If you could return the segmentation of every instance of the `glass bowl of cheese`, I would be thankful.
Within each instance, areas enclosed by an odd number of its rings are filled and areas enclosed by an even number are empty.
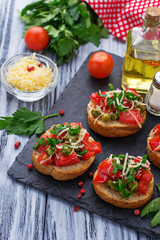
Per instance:
[[[49,58],[43,55],[35,53],[31,54],[32,53],[23,53],[12,57],[3,63],[1,70],[1,81],[6,91],[13,95],[18,99],[23,101],[30,102],[36,101],[41,99],[44,97],[56,87],[58,83],[58,68],[56,64]]]

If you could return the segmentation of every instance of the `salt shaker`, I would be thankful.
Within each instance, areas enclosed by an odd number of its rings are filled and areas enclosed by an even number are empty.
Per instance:
[[[145,101],[147,109],[151,114],[158,116],[160,116],[160,71],[159,71],[154,75],[153,80],[153,81],[149,90],[146,96]]]

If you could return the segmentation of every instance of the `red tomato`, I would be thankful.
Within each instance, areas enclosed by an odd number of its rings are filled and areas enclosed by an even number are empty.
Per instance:
[[[91,75],[94,77],[99,79],[107,77],[112,71],[114,64],[112,57],[107,53],[102,51],[98,51],[98,52],[93,53],[89,60],[88,65],[88,69]]]
[[[151,147],[153,151],[159,146],[160,140],[160,136],[158,135],[154,137],[153,137],[150,139],[149,140],[150,147]]]
[[[139,181],[137,192],[142,194],[146,194],[147,192],[147,185],[152,178],[153,177],[152,174],[148,173],[149,172],[144,172],[141,178],[140,179],[140,183]]]
[[[68,166],[76,164],[80,162],[80,161],[75,152],[74,152],[71,154],[67,156],[62,154],[61,150],[59,149],[58,148],[56,153],[58,157],[56,158],[55,159],[55,165],[59,167],[66,166]]]
[[[125,111],[120,113],[119,118],[118,120],[123,123],[131,125],[137,125],[137,121],[139,122],[139,123],[143,120],[141,115],[138,109],[133,110],[135,109],[131,110],[130,109],[130,113],[129,111]],[[136,122],[135,117],[137,120]],[[134,114],[134,118],[133,116]]]
[[[160,137],[160,124],[157,124],[153,129],[154,136],[155,134],[156,136],[159,135]]]
[[[46,48],[49,43],[49,37],[48,33],[44,28],[35,26],[36,27],[32,27],[26,31],[24,39],[25,39],[25,42],[28,48],[32,50],[42,50]]]
[[[93,182],[102,183],[106,182],[110,179],[109,176],[108,176],[100,171],[98,169],[98,173],[96,177]]]

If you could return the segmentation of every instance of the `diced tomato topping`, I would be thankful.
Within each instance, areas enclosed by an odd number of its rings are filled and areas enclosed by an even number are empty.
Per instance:
[[[57,155],[55,159],[55,165],[60,167],[64,166],[68,166],[76,164],[80,162],[80,160],[75,152],[74,152],[71,154],[67,156],[62,154],[61,150],[59,149],[57,149],[56,154]]]
[[[47,156],[44,152],[42,153],[38,156],[37,161],[40,162],[46,158]]]
[[[82,155],[81,159],[84,160],[88,159],[96,154],[94,153],[96,152],[90,151],[88,151],[88,152],[83,155]],[[83,150],[83,149],[82,148],[82,150]]]
[[[102,152],[102,149],[100,143],[95,141],[89,141],[89,135],[90,134],[86,133],[82,141],[82,144],[84,144],[84,149],[87,149],[89,151],[93,151],[91,152],[97,153],[97,154]]]
[[[124,98],[123,103],[124,106],[127,107],[131,108],[132,105],[127,98]]]
[[[55,163],[55,159],[50,157],[47,157],[47,158],[41,161],[40,164],[43,165],[54,165]]]
[[[137,178],[135,179],[139,181],[143,173],[144,172],[146,171],[142,168],[139,168],[134,175],[135,178]]]
[[[100,105],[105,106],[105,100],[106,102],[105,97],[98,96],[100,95],[97,93],[92,93],[90,97],[90,98],[95,105],[99,105],[100,107]],[[101,92],[101,94],[105,94],[107,92],[105,91],[103,92]]]
[[[133,109],[129,111],[124,111],[120,113],[119,118],[118,120],[123,123],[131,125],[137,125],[137,121],[140,123],[143,120],[141,115],[138,109]],[[137,120],[136,122],[135,117]]]
[[[147,186],[150,180],[152,179],[153,175],[148,172],[144,172],[141,177],[139,182],[137,192],[141,194],[146,194],[147,192]]]
[[[135,159],[134,157],[134,162],[140,163],[141,162],[141,158],[137,157]]]
[[[155,151],[155,149],[159,146],[160,142],[160,136],[158,135],[149,139],[149,143],[152,150]]]
[[[98,170],[98,173],[96,177],[93,182],[93,183],[97,182],[95,183],[102,183],[106,182],[110,179],[109,176],[108,176],[102,172]]]
[[[160,137],[160,123],[158,124],[153,128],[153,132],[155,136],[159,135]]]
[[[133,94],[141,99],[142,98],[138,92],[134,89],[128,88],[126,88],[126,92],[132,92]]]
[[[48,145],[45,146],[41,145],[37,148],[37,151],[41,153],[45,153],[47,148],[48,148]]]

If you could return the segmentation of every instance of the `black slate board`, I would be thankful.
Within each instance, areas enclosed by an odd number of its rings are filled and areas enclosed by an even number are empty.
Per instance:
[[[87,58],[78,72],[67,86],[62,94],[52,109],[50,109],[49,113],[59,112],[60,109],[64,109],[65,113],[63,117],[61,116],[51,119],[47,119],[45,123],[47,129],[49,129],[51,125],[66,122],[66,121],[73,122],[81,122],[83,127],[86,128],[96,141],[100,141],[102,146],[103,151],[101,154],[97,155],[95,161],[90,168],[89,171],[94,172],[101,161],[103,161],[109,154],[107,153],[113,153],[117,154],[129,152],[129,154],[134,156],[146,154],[146,139],[149,132],[158,122],[159,118],[151,115],[147,112],[147,119],[142,129],[137,133],[131,136],[124,138],[118,138],[112,139],[103,137],[95,133],[88,128],[86,109],[89,99],[91,93],[99,90],[108,90],[108,83],[112,83],[116,89],[120,87],[123,60],[121,57],[111,54],[114,60],[115,65],[112,72],[108,78],[101,80],[97,80],[90,76],[87,66],[89,58]],[[31,162],[32,152],[32,148],[36,140],[36,136],[32,136],[22,151],[17,157],[15,161],[8,171],[8,175],[21,182],[29,185],[40,190],[76,205],[80,207],[102,216],[146,234],[152,237],[160,238],[160,227],[151,228],[150,223],[150,219],[141,219],[140,216],[136,216],[133,214],[133,210],[123,209],[113,206],[101,200],[95,193],[91,182],[93,181],[88,176],[88,172],[86,173],[78,179],[66,182],[55,181],[52,177],[41,174],[34,169],[32,171],[28,171],[27,166]],[[81,199],[77,199],[77,194],[80,190],[77,186],[78,180],[83,180],[86,193]],[[155,182],[156,183],[160,184],[159,174],[160,170],[151,164],[151,169],[154,174]],[[154,198],[159,196],[155,186]]]

